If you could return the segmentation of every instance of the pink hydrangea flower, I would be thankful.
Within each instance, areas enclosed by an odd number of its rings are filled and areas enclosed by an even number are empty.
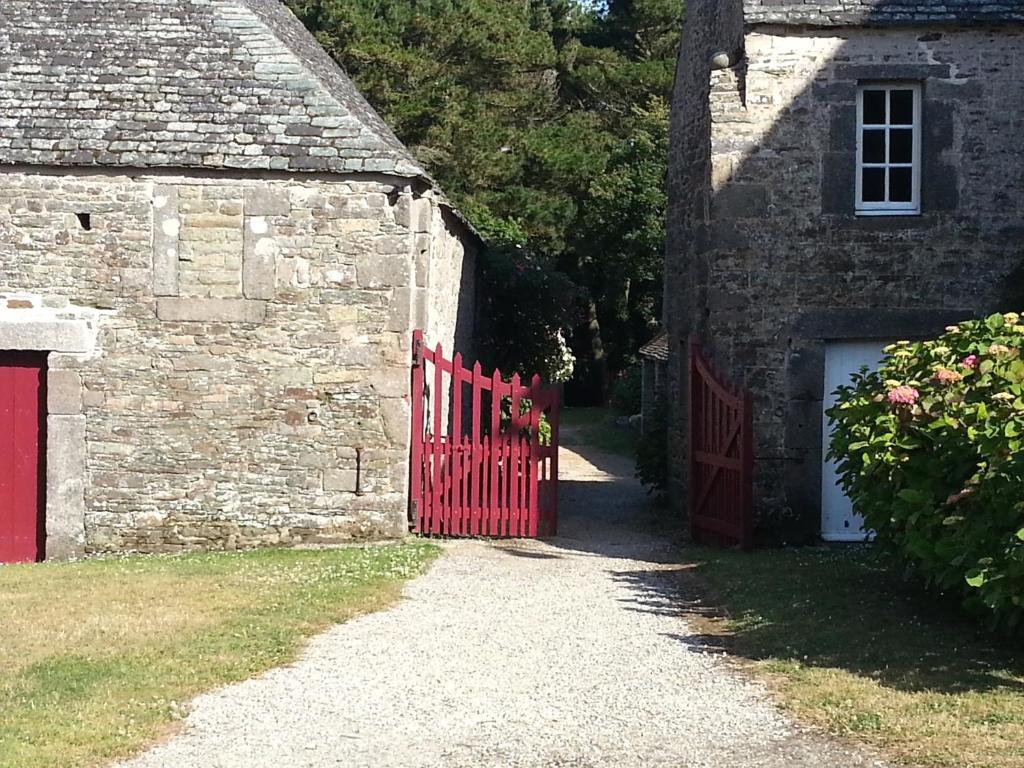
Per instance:
[[[976,367],[978,363],[978,358],[975,354],[971,354],[964,358],[962,362],[963,366],[969,369],[972,369]]]
[[[963,375],[958,372],[944,368],[940,368],[935,372],[934,379],[938,382],[948,384],[955,383],[963,380]]]
[[[919,392],[915,388],[907,386],[899,386],[889,391],[887,395],[889,402],[893,404],[914,405],[920,397]]]

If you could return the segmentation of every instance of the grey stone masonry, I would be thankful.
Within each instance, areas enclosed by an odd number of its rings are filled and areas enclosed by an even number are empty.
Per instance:
[[[692,0],[688,5],[673,110],[666,265],[665,324],[669,333],[668,400],[673,411],[670,446],[675,498],[686,499],[686,338],[696,333],[723,373],[754,393],[755,486],[761,535],[777,540],[804,541],[821,531],[824,370],[827,344],[843,341],[883,342],[936,335],[950,322],[1008,307],[1004,293],[1008,276],[1022,264],[1024,158],[1019,129],[1024,113],[1024,26],[1013,20],[1020,4],[971,3],[976,11],[988,10],[1003,23],[933,26],[929,17],[915,25],[822,27],[796,24],[751,25],[757,19],[796,20],[793,9],[840,14],[860,7],[853,3],[746,3],[746,20],[736,18],[738,7],[714,0]],[[856,211],[858,87],[864,83],[913,83],[920,91],[920,212],[874,217]],[[953,14],[967,8],[968,3],[914,4],[884,2],[862,7],[866,14],[899,7]],[[731,68],[712,71],[709,51],[742,51]]]
[[[447,348],[471,353],[476,239],[425,184],[397,177],[361,175],[315,179],[295,174],[264,178],[187,173],[129,176],[108,172],[44,169],[0,173],[0,349],[48,350],[47,557],[114,551],[159,552],[401,536],[407,529],[410,349],[414,318]],[[430,251],[420,286],[413,283],[418,244]],[[89,213],[91,227],[85,230],[77,213]]]
[[[802,3],[788,0],[742,0],[747,24],[760,24],[823,26],[872,26],[917,25],[934,23],[953,24],[988,24],[1006,22],[1024,22],[1024,2],[1017,0],[827,0],[806,0]]]
[[[354,87],[351,81],[279,0],[5,0],[0,5],[0,163],[27,164],[351,172],[360,171],[422,178],[426,173]]]

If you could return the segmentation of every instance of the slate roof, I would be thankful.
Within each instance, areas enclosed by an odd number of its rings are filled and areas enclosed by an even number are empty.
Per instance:
[[[1012,22],[1024,22],[1024,0],[804,0],[743,0],[745,20],[749,24],[767,24],[821,26],[872,26],[915,25],[936,23],[977,24]]]
[[[50,165],[254,169],[312,172],[373,172],[424,178],[427,174],[355,88],[352,82],[279,0],[0,0],[0,162]]]
[[[670,356],[667,332],[661,332],[650,341],[639,349],[639,354],[646,359],[660,361],[667,361]]]

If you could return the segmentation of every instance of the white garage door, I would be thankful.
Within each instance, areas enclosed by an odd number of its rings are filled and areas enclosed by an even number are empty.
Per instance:
[[[854,513],[852,504],[838,484],[837,463],[827,458],[827,454],[832,428],[824,412],[836,403],[835,390],[841,385],[850,383],[850,377],[864,366],[875,370],[883,356],[882,349],[890,343],[886,341],[855,341],[830,343],[826,345],[825,368],[825,396],[823,406],[823,425],[822,518],[822,538],[828,541],[863,541],[866,537],[860,516]]]

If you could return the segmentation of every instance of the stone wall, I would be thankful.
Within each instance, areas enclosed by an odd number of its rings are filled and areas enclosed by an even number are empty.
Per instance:
[[[670,497],[683,513],[686,497],[686,460],[687,408],[685,400],[687,385],[686,347],[688,335],[700,332],[704,318],[702,310],[704,263],[699,257],[700,244],[695,235],[702,226],[710,206],[712,164],[710,138],[712,120],[710,104],[711,57],[713,53],[723,51],[738,59],[742,51],[743,27],[741,0],[691,0],[688,4],[674,86],[668,167],[668,205],[665,271],[664,326],[668,335],[669,361],[666,365],[666,384],[669,407],[668,442]]]
[[[951,321],[997,308],[1004,277],[1020,263],[1024,200],[1020,193],[1024,164],[1017,135],[1024,103],[1024,36],[1017,27],[994,30],[961,29],[821,30],[757,27],[745,34],[745,57],[733,68],[710,74],[710,121],[686,132],[683,144],[709,147],[712,159],[703,178],[676,162],[671,172],[677,189],[691,184],[706,192],[707,206],[686,222],[669,251],[669,293],[684,297],[668,319],[677,341],[690,331],[702,334],[720,366],[753,390],[756,397],[756,485],[763,533],[793,541],[817,533],[820,521],[821,415],[825,340],[837,339],[895,339],[934,334]],[[855,217],[856,85],[873,79],[922,82],[924,99],[922,205],[921,216]],[[684,104],[676,124],[693,124]],[[680,404],[683,388],[676,388],[674,401]]]
[[[435,193],[405,179],[366,176],[269,178],[49,173],[24,170],[0,173],[0,347],[50,350],[50,389],[62,385],[61,413],[81,428],[77,495],[82,509],[79,530],[53,541],[55,551],[163,551],[402,535],[407,529],[409,343],[414,324],[421,323],[449,339],[471,340],[472,328],[458,325],[453,306],[472,319],[475,238],[445,213]],[[73,335],[75,343],[52,346],[60,333]],[[57,482],[76,481],[73,466]],[[417,249],[426,243],[430,257],[418,259]],[[443,303],[433,304],[432,293],[444,290]]]

